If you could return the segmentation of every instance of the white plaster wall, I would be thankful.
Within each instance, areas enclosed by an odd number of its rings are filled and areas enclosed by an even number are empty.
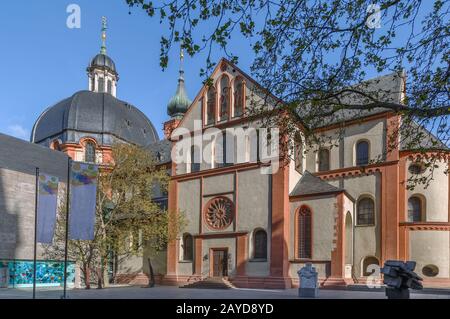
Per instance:
[[[201,208],[200,207],[200,179],[191,180],[178,183],[178,197],[179,209],[181,213],[185,215],[185,225],[180,235],[180,238],[183,233],[198,234],[199,230],[199,221]]]
[[[292,260],[295,258],[295,215],[297,208],[306,205],[310,207],[312,211],[312,225],[313,229],[312,234],[313,235],[312,242],[313,240],[312,256],[313,260],[327,261],[331,261],[331,252],[334,246],[333,241],[335,238],[334,230],[335,220],[335,216],[337,213],[337,206],[336,197],[332,195],[333,196],[320,196],[303,200],[300,202],[290,202],[290,214],[289,259]],[[327,266],[323,263],[312,263],[319,273],[319,277],[327,277]],[[295,278],[297,277],[297,272],[302,266],[302,264],[295,263],[291,263],[290,270],[290,275]]]
[[[435,164],[439,167],[433,169],[433,179],[428,186],[420,184],[416,185],[414,190],[407,190],[407,200],[414,195],[420,195],[425,197],[425,217],[427,222],[448,222],[448,216],[449,188],[448,177],[445,173],[448,164],[442,161]],[[410,178],[411,174],[408,169],[408,168],[412,161],[407,160],[406,167],[407,173],[407,177]],[[427,176],[432,172],[429,168],[423,174],[423,176]],[[408,206],[406,202],[405,216],[407,220],[407,212]]]
[[[409,259],[417,262],[415,271],[421,276],[425,277],[422,272],[423,267],[430,264],[436,265],[439,269],[439,273],[436,278],[450,278],[450,260],[449,255],[450,233],[447,231],[410,231],[410,246]]]
[[[247,274],[254,276],[265,276],[269,274],[270,248],[270,225],[271,219],[270,215],[271,209],[271,184],[269,175],[262,174],[258,168],[257,169],[239,172],[238,179],[238,208],[237,231],[249,232],[248,248],[247,250],[248,256],[246,256],[249,261],[246,266]],[[251,261],[254,252],[253,241],[253,231],[258,228],[266,231],[268,240],[267,245],[267,262],[257,261]]]
[[[369,159],[371,160],[384,159],[385,141],[385,132],[386,124],[384,119],[375,120],[346,126],[342,139],[339,141],[339,130],[330,130],[323,133],[325,137],[324,140],[323,147],[330,149],[330,169],[332,170],[347,167],[351,167],[355,166],[355,145],[360,140],[368,140],[370,145],[369,150]],[[317,172],[318,158],[317,147],[315,148],[309,148],[306,153],[306,169],[311,172]]]
[[[225,175],[220,175],[209,177],[204,178],[203,195],[205,196],[212,195],[220,193],[229,192],[234,192],[234,174],[227,174]]]
[[[354,227],[354,273],[357,277],[361,276],[361,261],[368,256],[374,256],[380,259],[381,239],[381,175],[378,173],[372,175],[346,178],[342,180],[336,180],[330,181],[331,185],[343,187],[355,200]],[[357,225],[357,201],[362,196],[368,196],[373,198],[375,202],[375,226],[361,226]]]

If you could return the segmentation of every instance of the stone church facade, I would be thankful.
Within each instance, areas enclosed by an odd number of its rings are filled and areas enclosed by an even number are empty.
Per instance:
[[[199,163],[193,158],[200,158],[195,145],[185,154],[184,163],[172,163],[172,173],[169,191],[169,213],[182,215],[187,222],[185,228],[168,247],[166,283],[179,285],[198,281],[210,277],[224,277],[238,287],[287,288],[298,285],[297,271],[309,261],[319,272],[319,279],[323,285],[345,285],[355,283],[365,283],[375,268],[390,259],[413,260],[417,262],[416,271],[431,285],[448,285],[450,281],[450,215],[449,176],[445,172],[448,168],[448,149],[430,133],[418,127],[425,137],[423,146],[445,154],[437,163],[433,180],[428,188],[417,186],[414,191],[407,190],[406,181],[413,174],[424,174],[419,152],[405,148],[403,142],[388,150],[388,137],[398,131],[401,118],[386,109],[378,108],[359,115],[343,114],[341,119],[327,123],[317,131],[332,138],[345,121],[344,136],[335,142],[310,149],[304,146],[273,174],[261,174],[261,168],[265,165],[254,156],[256,146],[251,137],[246,139],[243,150],[238,151],[236,144],[227,149],[228,160],[224,158],[226,142],[218,143],[217,136],[209,150],[202,149],[202,158]],[[175,127],[189,132],[193,136],[196,123],[201,123],[200,131],[215,128],[223,132],[228,128],[248,129],[261,126],[258,121],[245,115],[253,100],[262,98],[255,94],[258,84],[233,64],[222,58],[211,76],[212,85],[203,87],[181,119],[177,119]],[[404,88],[404,74],[391,74],[368,81],[368,87],[374,90],[388,90],[391,101],[400,102]],[[170,136],[174,147],[182,140],[176,130]]]

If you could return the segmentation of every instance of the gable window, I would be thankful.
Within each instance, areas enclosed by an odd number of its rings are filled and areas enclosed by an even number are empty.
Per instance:
[[[215,122],[216,102],[216,90],[214,86],[210,86],[208,90],[207,97],[207,125],[212,124]]]
[[[422,221],[422,200],[418,196],[414,196],[408,199],[408,221],[411,222],[418,222]]]
[[[254,258],[257,259],[267,259],[267,234],[264,230],[260,229],[254,232]]]
[[[360,199],[357,205],[357,224],[360,226],[371,226],[375,224],[375,214],[374,209],[375,207],[373,199],[372,199],[368,197],[363,197],[365,198]]]
[[[228,76],[224,75],[221,79],[220,84],[221,91],[220,104],[220,119],[221,121],[226,120],[228,119],[228,115],[230,103],[230,85]]]
[[[319,163],[318,164],[318,168],[319,172],[326,171],[328,171],[330,168],[329,158],[330,156],[329,150],[325,148],[321,148],[323,149],[320,149],[318,155],[318,159]]]
[[[95,146],[93,142],[86,142],[85,147],[85,162],[91,163],[95,163],[96,151]]]
[[[369,143],[366,141],[359,141],[356,146],[356,165],[359,166],[368,165],[369,161]]]
[[[184,261],[188,261],[193,260],[193,239],[192,235],[188,234],[184,234],[183,237],[183,259]]]
[[[237,117],[242,115],[243,114],[245,99],[245,87],[243,79],[241,77],[237,77],[234,82],[234,116]]]
[[[297,257],[303,259],[312,259],[312,216],[311,211],[308,206],[303,206],[298,210],[297,223]]]

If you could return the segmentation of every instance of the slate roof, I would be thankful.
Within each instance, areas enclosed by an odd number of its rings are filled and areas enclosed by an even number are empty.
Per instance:
[[[376,98],[385,102],[400,103],[401,99],[401,95],[404,87],[404,73],[393,73],[367,80],[353,86],[354,88],[367,93]],[[391,111],[391,109],[380,107],[376,107],[359,110],[343,109],[335,113],[331,116],[320,116],[324,111],[324,107],[321,107],[317,112],[316,116],[311,121],[311,127],[319,128],[347,121],[358,119],[377,114]],[[342,103],[353,105],[367,104],[368,100],[363,98],[362,96],[349,93],[345,93],[347,94],[340,96]],[[315,113],[311,106],[302,108],[299,112],[300,116],[304,117]]]
[[[159,139],[157,132],[150,120],[137,108],[126,102],[122,101],[107,93],[99,93],[88,91],[79,91],[69,98],[65,99],[44,111],[37,120],[33,128],[30,142],[41,143],[50,138],[60,138],[62,142],[78,142],[80,137],[84,133],[93,136],[100,144],[109,145],[114,142],[112,136],[137,145],[144,146],[149,143],[158,141]]]
[[[116,66],[113,60],[108,56],[104,54],[97,54],[91,61],[88,70],[97,67],[109,69],[111,71],[115,73],[117,73]]]
[[[165,164],[171,162],[171,156],[172,144],[169,140],[166,139],[148,144],[145,148],[152,152],[153,154],[157,159],[159,164]]]
[[[433,134],[425,128],[417,123],[412,122],[410,127],[407,128],[407,136],[403,138],[400,138],[400,150],[410,150],[422,148],[424,149],[449,150],[449,148]]]
[[[295,196],[317,194],[343,191],[343,189],[334,186],[326,182],[315,176],[306,170],[301,178],[296,185],[292,191],[289,196]]]

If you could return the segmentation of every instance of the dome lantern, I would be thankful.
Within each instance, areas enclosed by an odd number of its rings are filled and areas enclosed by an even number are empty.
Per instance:
[[[106,33],[107,29],[107,21],[106,17],[102,17],[102,31],[101,35],[102,43],[100,53],[95,56],[91,61],[87,69],[89,81],[89,90],[93,92],[108,93],[116,97],[117,89],[117,83],[119,78],[114,61],[107,55],[106,42],[107,37]]]

